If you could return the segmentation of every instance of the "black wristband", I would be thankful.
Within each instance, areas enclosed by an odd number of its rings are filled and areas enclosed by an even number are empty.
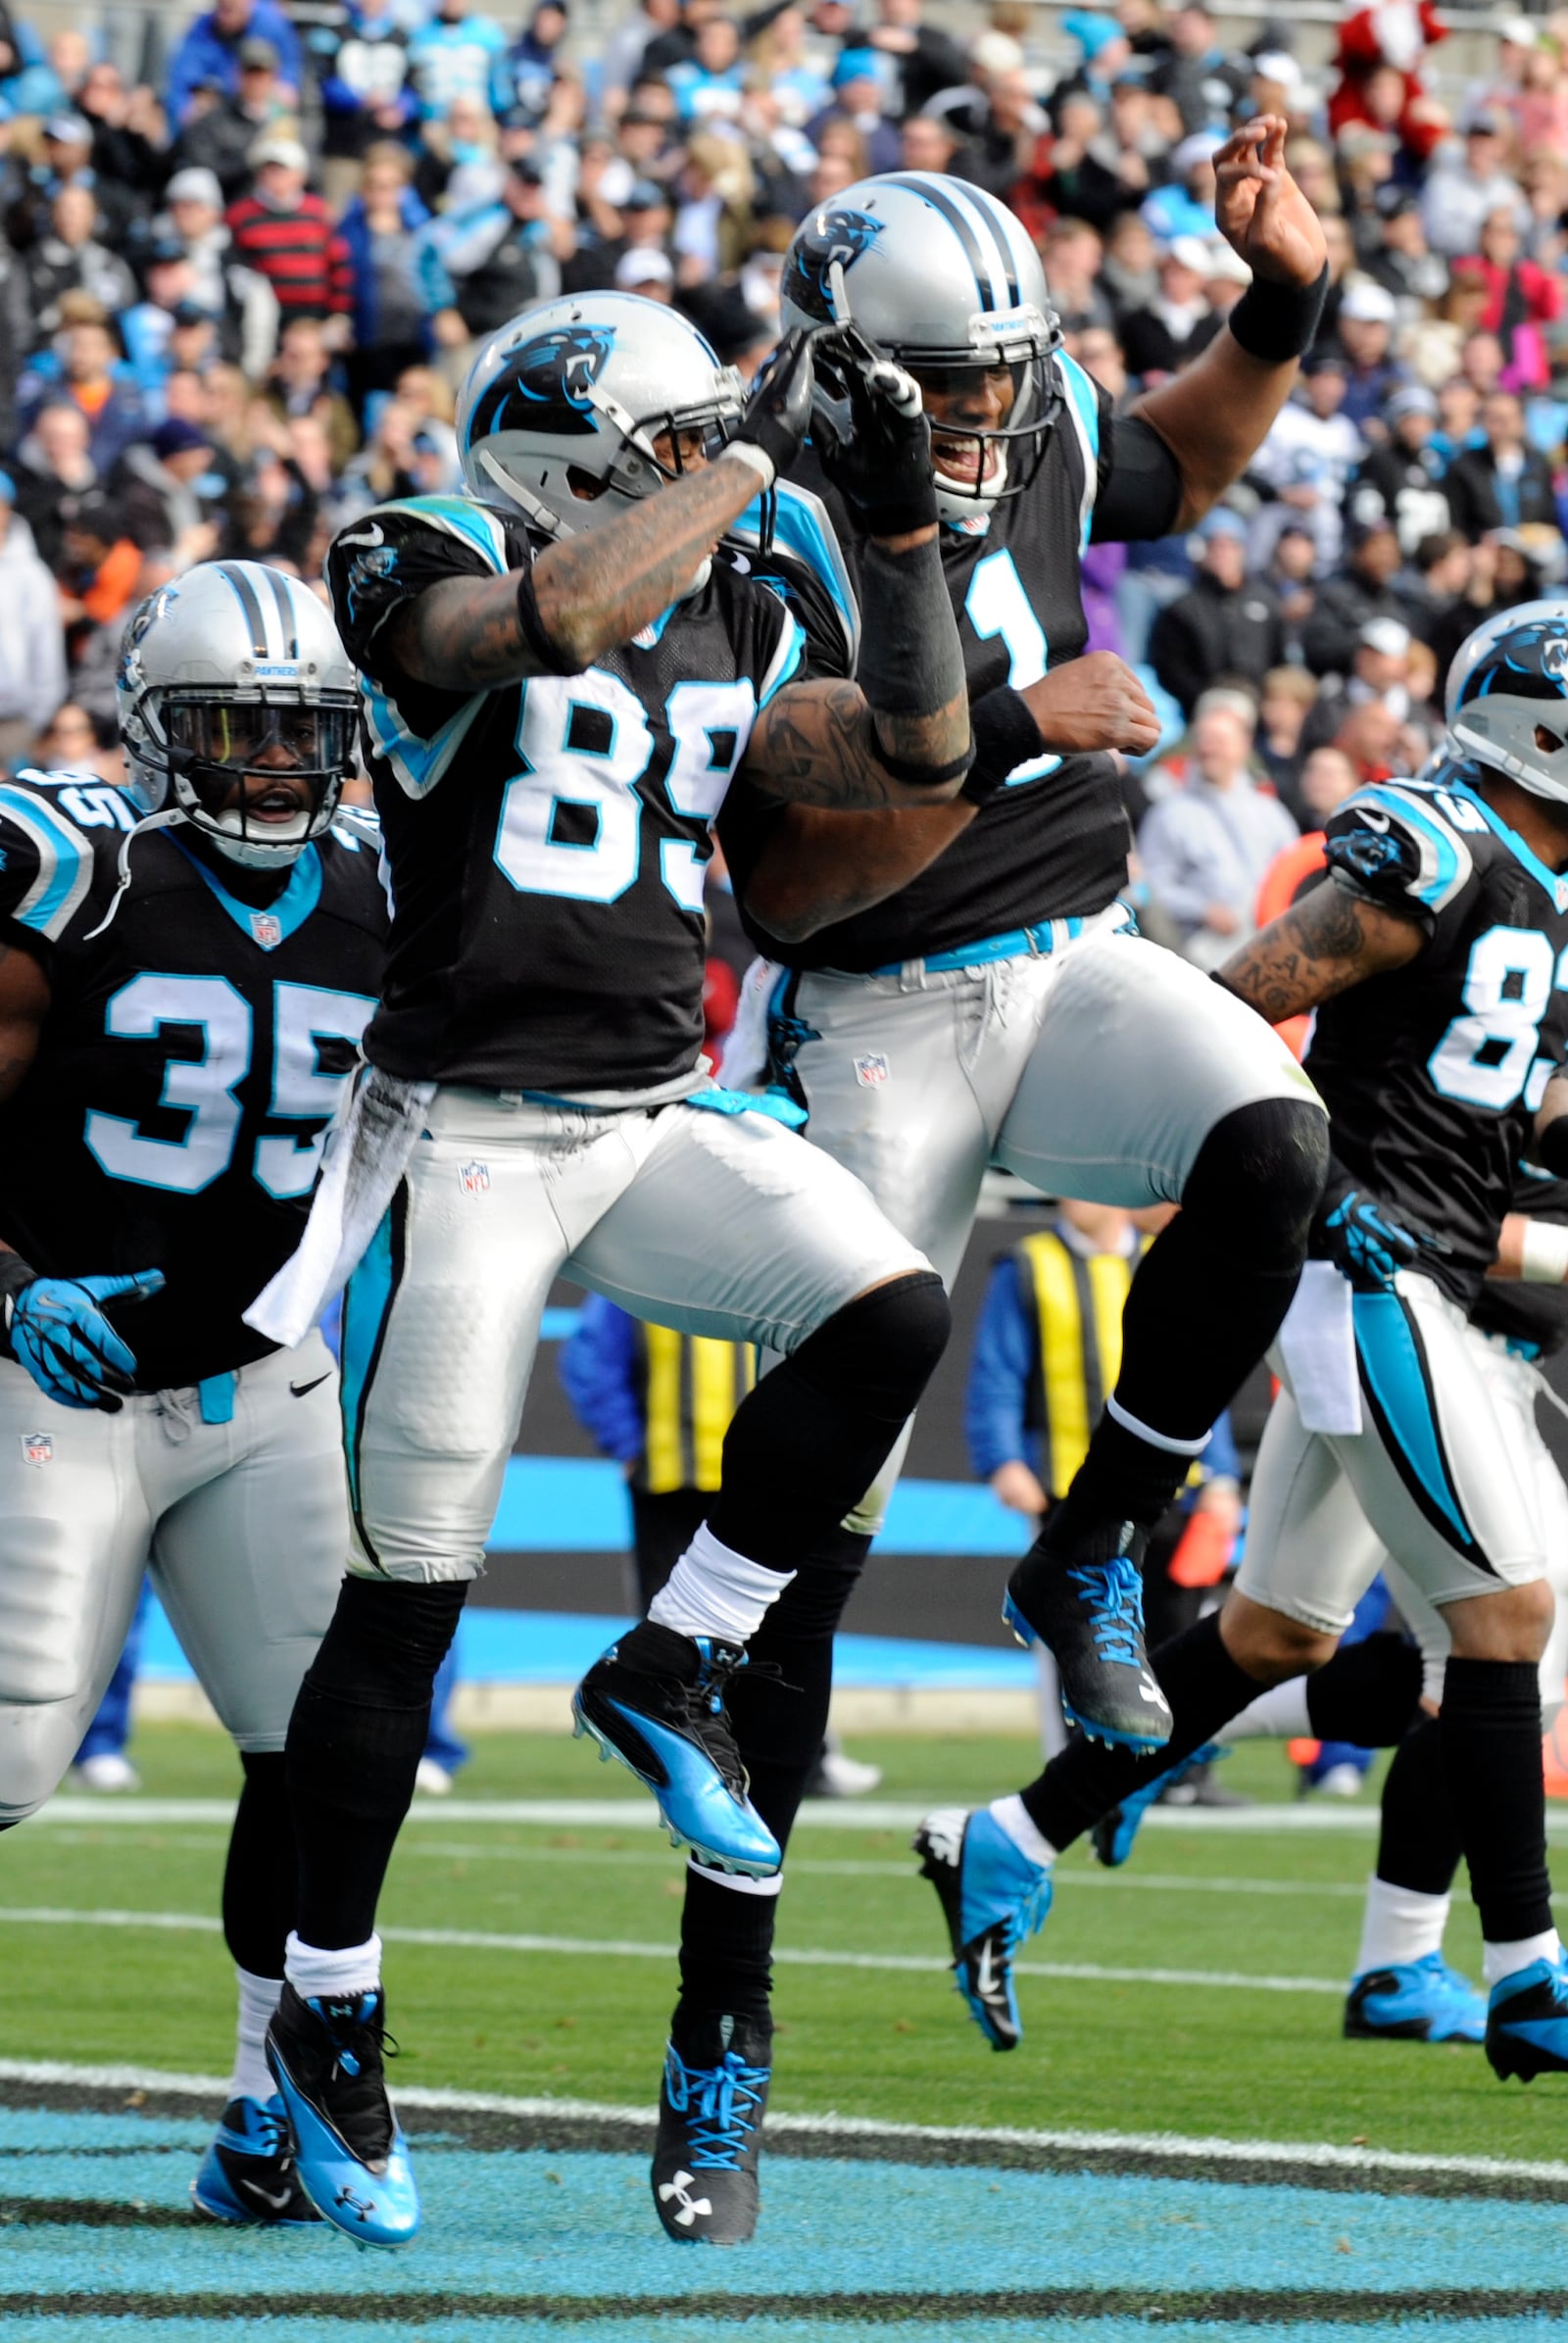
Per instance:
[[[538,613],[530,566],[517,570],[516,603],[519,629],[525,644],[545,672],[565,676],[580,672],[575,661],[557,647],[548,635]]]
[[[1328,290],[1329,271],[1327,264],[1311,288],[1282,284],[1255,276],[1230,312],[1228,325],[1233,338],[1247,354],[1268,364],[1282,364],[1300,358],[1314,345]]]
[[[1038,723],[1021,694],[1004,685],[980,698],[970,708],[975,758],[968,778],[958,795],[980,806],[1004,789],[1008,774],[1021,764],[1044,754]]]
[[[10,1329],[15,1300],[25,1288],[36,1282],[38,1273],[16,1252],[4,1251],[0,1253],[0,1356],[14,1357]]]

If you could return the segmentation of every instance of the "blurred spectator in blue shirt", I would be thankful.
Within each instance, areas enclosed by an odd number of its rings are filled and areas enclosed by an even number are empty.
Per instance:
[[[280,80],[297,97],[302,84],[302,50],[291,20],[276,0],[217,0],[213,9],[191,22],[176,50],[170,71],[166,100],[172,125],[183,124],[198,84],[212,83],[232,99],[240,95],[241,48],[248,39],[267,40],[277,52]]]

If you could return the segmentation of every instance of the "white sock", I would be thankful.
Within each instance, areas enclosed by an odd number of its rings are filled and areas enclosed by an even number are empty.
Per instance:
[[[732,1550],[716,1538],[705,1521],[649,1608],[649,1619],[686,1636],[708,1635],[743,1645],[757,1631],[767,1611],[796,1575],[773,1571]]]
[[[1556,1961],[1562,1949],[1557,1929],[1549,1928],[1526,1939],[1484,1943],[1483,1979],[1489,1988],[1538,1961]]]
[[[265,2101],[273,2096],[276,2088],[264,2055],[265,2036],[281,1993],[281,1979],[256,1976],[237,1967],[238,2008],[234,2064],[227,2094],[230,2099],[243,2096]]]
[[[1422,1893],[1386,1882],[1374,1876],[1368,1882],[1360,1946],[1353,1975],[1362,1976],[1371,1971],[1411,1964],[1441,1949],[1450,1907],[1450,1896]]]
[[[1049,1868],[1056,1861],[1057,1850],[1043,1836],[1024,1806],[1020,1796],[1015,1793],[993,1800],[988,1810],[1001,1829],[1028,1859],[1041,1868]]]
[[[1222,1729],[1225,1741],[1247,1738],[1287,1739],[1298,1737],[1315,1737],[1309,1716],[1306,1698],[1308,1679],[1302,1675],[1263,1691]]]
[[[290,1932],[285,1945],[285,1977],[303,1998],[315,1996],[339,1997],[375,1988],[380,1983],[381,1940],[374,1932],[365,1945],[323,1951],[304,1944],[295,1932]]]

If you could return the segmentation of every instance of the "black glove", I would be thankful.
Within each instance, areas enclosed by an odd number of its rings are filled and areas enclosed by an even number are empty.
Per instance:
[[[793,328],[784,335],[756,379],[732,445],[750,445],[760,449],[772,464],[775,477],[788,471],[803,447],[811,423],[814,385],[813,345],[821,336],[821,329]]]
[[[904,536],[936,524],[939,518],[929,428],[917,385],[854,326],[824,335],[817,354],[818,398],[816,442],[825,471],[872,537]]]
[[[1396,1271],[1415,1265],[1423,1251],[1446,1256],[1452,1250],[1447,1242],[1411,1215],[1394,1209],[1362,1190],[1349,1185],[1331,1192],[1320,1207],[1309,1239],[1309,1254],[1332,1261],[1359,1294],[1376,1294],[1392,1292]]]

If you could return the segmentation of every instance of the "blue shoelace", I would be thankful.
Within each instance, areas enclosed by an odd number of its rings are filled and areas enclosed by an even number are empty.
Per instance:
[[[688,2159],[697,2170],[737,2170],[749,2134],[756,2129],[754,2117],[770,2076],[770,2069],[750,2067],[735,2052],[728,2052],[720,2066],[705,2070],[690,2069],[671,2048],[666,2066],[666,2086],[671,2106],[688,2120]]]
[[[1105,1661],[1135,1667],[1142,1664],[1138,1644],[1142,1630],[1142,1577],[1138,1566],[1129,1555],[1116,1555],[1103,1561],[1074,1566],[1067,1574],[1091,1606],[1094,1637],[1101,1657]]]

